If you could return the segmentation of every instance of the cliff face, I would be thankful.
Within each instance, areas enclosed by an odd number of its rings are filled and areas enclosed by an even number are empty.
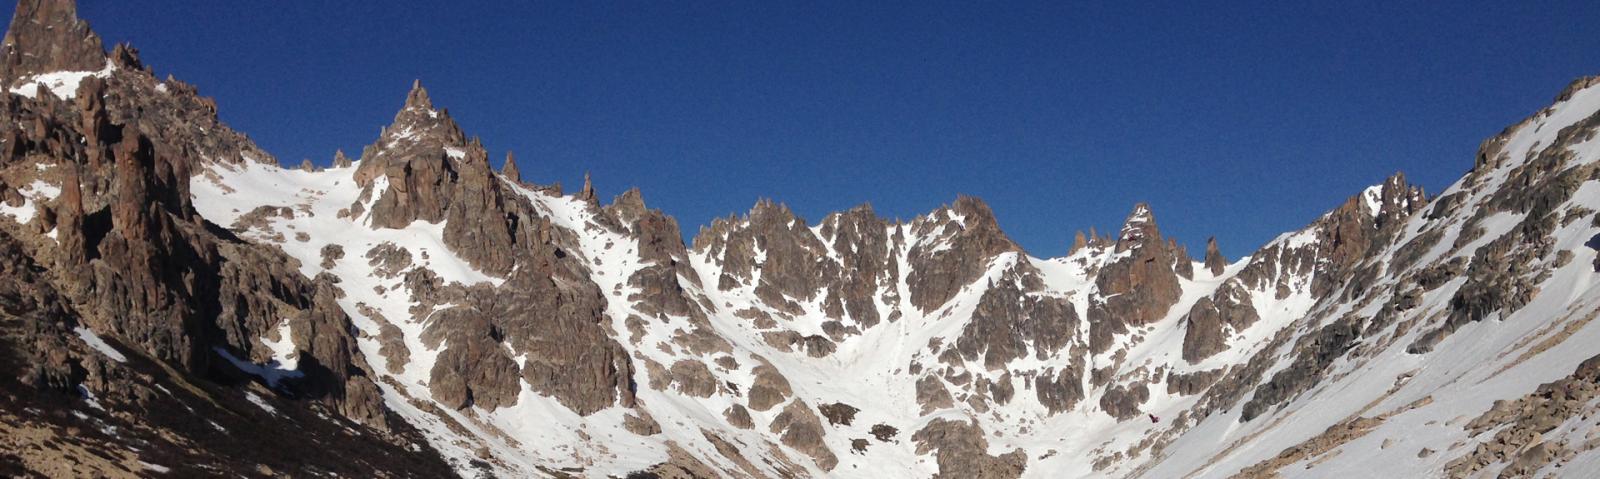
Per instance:
[[[26,83],[62,70],[106,70],[81,76],[73,86],[40,85],[27,94],[9,94],[0,100],[0,126],[6,146],[0,168],[10,198],[4,243],[16,284],[9,300],[21,302],[11,313],[27,317],[11,359],[37,365],[21,379],[44,395],[66,393],[90,398],[97,415],[87,421],[129,428],[164,459],[197,461],[231,449],[248,450],[246,439],[225,440],[211,451],[185,451],[181,444],[214,434],[204,425],[147,417],[164,408],[253,408],[240,392],[216,388],[289,355],[300,367],[280,380],[264,381],[260,390],[295,398],[334,414],[307,427],[307,437],[349,437],[356,449],[375,451],[376,457],[408,455],[402,445],[420,440],[407,424],[396,424],[383,407],[381,395],[356,344],[349,317],[338,307],[332,279],[303,277],[280,250],[243,241],[195,213],[189,179],[209,162],[200,151],[254,151],[228,131],[200,140],[186,134],[193,123],[217,126],[213,111],[187,87],[156,89],[157,83],[125,47],[109,58],[69,1],[22,2],[5,41],[7,61],[1,74],[24,92]],[[11,409],[18,441],[39,440],[20,431],[48,431],[67,426],[36,410]],[[127,464],[103,464],[79,455],[53,459],[49,455],[23,458],[28,462],[48,459],[114,476]],[[420,468],[441,470],[443,463],[424,454],[412,459]],[[111,432],[107,437],[86,440],[86,446],[114,444],[127,438]],[[163,386],[200,380],[214,384],[187,389]],[[292,437],[297,434],[282,428],[262,433],[267,437]],[[360,425],[355,436],[339,432],[342,422]],[[255,466],[236,460],[218,460],[244,471]],[[264,462],[269,467],[293,464],[286,456]],[[129,115],[143,109],[163,111],[148,118]],[[78,340],[107,353],[70,345]],[[240,433],[271,427],[239,427]]]
[[[0,112],[0,295],[0,370],[0,472],[121,477],[167,470],[186,475],[507,476],[821,477],[825,476],[1012,477],[1358,475],[1377,465],[1397,475],[1530,474],[1595,464],[1590,400],[1600,295],[1596,281],[1600,92],[1592,78],[1575,82],[1551,106],[1484,143],[1470,173],[1435,198],[1396,175],[1231,263],[1210,240],[1200,261],[1160,230],[1150,205],[1136,205],[1116,235],[1080,234],[1065,258],[1033,258],[1006,237],[989,206],[969,196],[907,221],[885,220],[866,205],[809,222],[771,199],[704,227],[687,245],[678,223],[632,189],[604,203],[589,180],[576,195],[527,182],[510,154],[502,168],[415,82],[392,122],[355,161],[337,152],[330,167],[288,168],[216,119],[214,103],[177,79],[157,80],[129,46],[107,52],[69,1],[22,1],[4,42]]]

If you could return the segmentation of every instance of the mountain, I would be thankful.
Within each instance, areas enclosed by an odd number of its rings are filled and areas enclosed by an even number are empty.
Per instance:
[[[22,0],[0,50],[0,272],[0,473],[10,476],[703,477],[1574,477],[1600,469],[1600,323],[1600,216],[1600,77],[1574,81],[1549,106],[1484,142],[1465,176],[1434,197],[1395,174],[1243,258],[1229,261],[1212,240],[1198,259],[1162,232],[1150,206],[1135,204],[1119,232],[1080,234],[1065,258],[1034,258],[1006,236],[987,204],[966,196],[908,221],[885,219],[865,205],[809,222],[772,199],[700,228],[689,243],[675,220],[631,190],[603,203],[589,182],[576,194],[523,181],[511,160],[497,172],[482,141],[465,133],[417,81],[391,122],[354,160],[338,152],[329,167],[287,167],[217,118],[215,103],[181,80],[157,78],[129,45],[106,50],[68,0]]]

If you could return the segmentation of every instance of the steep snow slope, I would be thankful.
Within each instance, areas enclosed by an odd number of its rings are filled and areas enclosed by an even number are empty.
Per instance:
[[[975,256],[978,274],[930,310],[916,306],[910,278],[933,257],[951,252],[977,221],[950,206],[905,224],[867,223],[889,240],[881,257],[894,273],[869,284],[873,321],[829,309],[839,283],[808,283],[809,296],[766,290],[782,241],[799,241],[824,269],[843,268],[867,254],[841,245],[838,216],[812,227],[788,215],[752,244],[745,272],[730,273],[733,246],[696,247],[683,258],[688,273],[676,280],[695,314],[664,314],[634,277],[662,262],[644,257],[639,213],[586,200],[502,178],[502,183],[570,236],[594,283],[608,294],[605,326],[635,361],[636,406],[580,416],[525,386],[513,406],[490,410],[431,407],[427,373],[437,352],[421,338],[430,311],[416,312],[408,287],[361,257],[385,242],[427,259],[410,267],[431,269],[447,282],[496,286],[500,279],[476,270],[453,254],[438,225],[419,222],[403,229],[371,228],[361,216],[339,212],[358,200],[350,166],[303,173],[255,163],[217,164],[193,189],[202,216],[228,226],[261,207],[286,206],[297,214],[271,216],[247,229],[246,237],[273,243],[300,260],[303,275],[336,274],[347,296],[339,301],[363,331],[362,351],[377,365],[385,326],[371,311],[397,327],[412,355],[384,386],[389,405],[422,428],[467,473],[474,459],[492,455],[494,468],[514,475],[562,470],[583,475],[619,475],[664,463],[692,463],[720,475],[929,476],[956,462],[1014,461],[1024,477],[1218,477],[1263,465],[1286,474],[1340,475],[1383,470],[1412,475],[1436,473],[1488,437],[1468,435],[1461,425],[1501,400],[1516,399],[1570,373],[1592,355],[1598,329],[1588,327],[1600,300],[1593,288],[1592,210],[1600,207],[1600,188],[1583,176],[1575,189],[1551,178],[1576,169],[1588,172],[1600,149],[1571,128],[1600,112],[1600,88],[1576,88],[1566,99],[1501,136],[1500,160],[1480,160],[1479,167],[1428,205],[1416,194],[1386,194],[1382,183],[1353,196],[1347,209],[1366,219],[1348,220],[1338,210],[1213,273],[1195,262],[1177,276],[1177,298],[1148,323],[1129,325],[1096,353],[1091,346],[1090,303],[1111,300],[1098,281],[1105,268],[1163,243],[1140,238],[1149,210],[1138,208],[1119,238],[1104,238],[1063,258],[1039,259],[1014,251]],[[949,353],[973,340],[975,319],[990,292],[1008,302],[1054,297],[1072,308],[1066,344],[1050,349],[1024,337],[1021,353],[994,364]],[[1479,253],[1509,233],[1499,249],[1541,248],[1541,254],[1517,256],[1531,293],[1521,308],[1490,308],[1482,321],[1459,320],[1439,334],[1466,305],[1460,290],[1476,280],[1472,262],[1505,260]],[[1221,351],[1193,362],[1183,359],[1196,303],[1214,298],[1249,305],[1254,321],[1224,326]],[[1560,223],[1541,236],[1526,232],[1530,223],[1509,197],[1548,194],[1552,188],[1568,195],[1532,212]],[[706,243],[731,242],[782,206],[767,204],[702,234]],[[751,407],[759,366],[770,367],[784,383],[777,404]],[[1352,220],[1370,230],[1372,250],[1356,259],[1338,257]],[[1037,388],[1057,372],[1082,394],[1063,407]],[[950,421],[976,426],[975,437],[912,439],[913,434]],[[1580,446],[1592,424],[1575,419],[1562,427],[1577,464],[1595,460]],[[824,423],[812,411],[836,403],[855,409],[849,423]],[[323,249],[338,244],[349,256],[324,265]],[[1330,434],[1329,427],[1360,422],[1359,434]],[[968,440],[981,440],[982,450],[945,454]],[[1536,171],[1540,155],[1560,156],[1559,166]],[[713,334],[707,354],[688,338]],[[875,440],[877,425],[891,426],[899,434]],[[1430,334],[1444,338],[1422,351],[1415,345]],[[1178,272],[1191,260],[1178,252],[1171,267]],[[1294,444],[1314,453],[1279,457]],[[798,434],[783,423],[815,421]],[[1028,319],[1002,317],[1008,329]]]
[[[1270,413],[1241,424],[1236,410],[1210,416],[1174,443],[1146,477],[1225,476],[1275,456],[1292,445],[1309,444],[1333,425],[1359,418],[1381,418],[1356,437],[1332,440],[1326,451],[1286,460],[1282,473],[1324,476],[1366,475],[1378,471],[1400,478],[1467,472],[1447,465],[1491,439],[1490,434],[1471,434],[1462,427],[1503,400],[1514,400],[1534,392],[1538,385],[1567,377],[1583,362],[1599,354],[1600,327],[1589,323],[1600,309],[1600,290],[1595,289],[1594,211],[1600,208],[1600,188],[1593,180],[1594,162],[1600,159],[1600,146],[1591,140],[1600,102],[1600,90],[1586,81],[1575,84],[1560,102],[1486,143],[1485,156],[1471,173],[1442,193],[1432,208],[1450,213],[1412,216],[1402,235],[1369,261],[1385,272],[1351,301],[1323,301],[1293,327],[1308,331],[1352,314],[1381,329],[1364,333],[1347,354],[1333,361],[1321,382]],[[1454,261],[1495,269],[1521,271],[1533,286],[1525,304],[1497,303],[1478,321],[1466,322],[1425,353],[1408,347],[1465,306],[1462,290],[1477,277],[1456,277],[1423,291],[1384,325],[1373,322],[1387,302],[1410,291],[1407,286],[1419,273]],[[1542,440],[1573,451],[1563,461],[1591,464],[1571,470],[1592,470],[1595,423],[1586,412],[1579,417],[1552,417],[1559,425]],[[1509,192],[1539,198],[1550,205],[1524,212],[1500,210],[1494,199]],[[1495,242],[1510,237],[1505,249],[1536,248],[1544,252],[1513,260],[1479,254]],[[1516,234],[1512,230],[1531,226],[1543,221],[1548,234]],[[1492,471],[1510,460],[1503,457],[1484,461],[1483,470]],[[1425,252],[1409,264],[1398,264],[1408,249]],[[1498,284],[1489,295],[1518,294]],[[1532,167],[1546,170],[1537,175],[1526,175]],[[1561,158],[1545,167],[1543,158]]]

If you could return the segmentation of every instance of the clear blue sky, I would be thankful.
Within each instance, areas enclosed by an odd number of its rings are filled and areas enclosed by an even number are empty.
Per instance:
[[[607,198],[633,185],[642,188],[647,203],[677,217],[689,235],[714,217],[745,211],[761,196],[785,202],[812,223],[831,211],[870,201],[886,217],[912,217],[968,193],[988,200],[1006,231],[1036,256],[1060,256],[1078,228],[1115,229],[1138,200],[1151,203],[1164,231],[1196,249],[1214,234],[1230,257],[1246,254],[1281,232],[1298,227],[1398,169],[1436,193],[1470,167],[1478,142],[1548,103],[1571,78],[1600,72],[1600,2],[1368,2],[1157,2],[1143,6],[1064,2],[917,2],[899,5],[798,2],[520,2],[128,1],[82,0],[81,12],[108,41],[131,41],[160,75],[173,74],[217,99],[222,118],[291,165],[307,157],[326,164],[337,147],[355,156],[390,121],[414,77],[498,158],[514,149],[526,179],[576,188],[587,170]]]

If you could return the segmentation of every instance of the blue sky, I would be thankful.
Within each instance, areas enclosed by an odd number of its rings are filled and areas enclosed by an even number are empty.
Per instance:
[[[1220,2],[914,2],[910,3],[826,2],[167,2],[82,0],[81,12],[109,42],[132,42],[159,75],[173,74],[217,99],[222,118],[291,165],[306,157],[325,165],[338,147],[355,156],[393,117],[414,77],[498,158],[514,149],[525,179],[577,187],[588,170],[605,197],[638,185],[649,204],[677,217],[688,234],[715,217],[744,212],[761,196],[785,202],[811,222],[832,211],[869,201],[884,216],[910,218],[968,193],[988,200],[1006,231],[1034,255],[1061,256],[1078,229],[1115,230],[1136,201],[1150,202],[1165,233],[1198,250],[1214,234],[1230,258],[1246,254],[1281,232],[1295,229],[1396,170],[1437,193],[1470,167],[1479,142],[1548,103],[1570,79],[1600,72],[1600,2]]]

